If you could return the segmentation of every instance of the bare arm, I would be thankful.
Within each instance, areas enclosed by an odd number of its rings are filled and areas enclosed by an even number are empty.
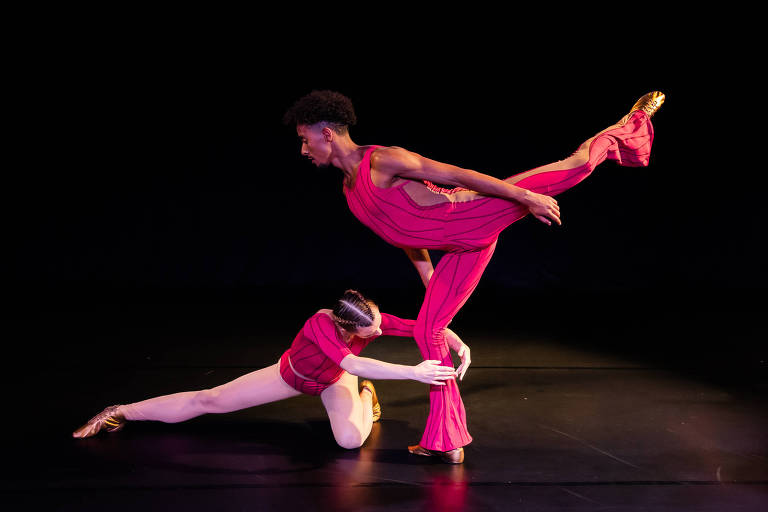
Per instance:
[[[526,206],[537,219],[549,225],[553,221],[560,224],[559,208],[555,199],[549,196],[536,193],[488,175],[426,158],[416,153],[397,147],[379,149],[373,155],[372,168],[378,173],[382,174],[385,180],[391,181],[398,177],[416,180],[427,180],[441,184],[463,187],[481,194],[516,201]]]
[[[409,258],[418,272],[425,287],[428,285],[434,270],[429,253],[426,249],[404,249]]]
[[[388,363],[374,359],[356,356],[351,353],[342,359],[340,366],[351,374],[372,379],[393,379],[397,380],[410,379],[434,385],[445,385],[445,380],[455,378],[456,374],[453,368],[448,366],[441,366],[439,360],[426,360],[415,366],[411,366]]]

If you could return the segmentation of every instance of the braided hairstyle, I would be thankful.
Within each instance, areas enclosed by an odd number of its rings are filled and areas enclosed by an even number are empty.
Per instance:
[[[347,331],[352,332],[362,327],[367,327],[373,324],[374,316],[373,307],[377,307],[375,303],[367,299],[359,292],[355,290],[346,290],[343,295],[336,303],[332,311],[335,322],[341,327]]]

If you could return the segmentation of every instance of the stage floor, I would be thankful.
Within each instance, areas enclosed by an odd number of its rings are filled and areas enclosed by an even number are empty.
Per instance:
[[[662,342],[645,352],[620,349],[634,338],[632,325],[620,330],[608,325],[591,340],[585,331],[506,327],[490,334],[466,326],[459,332],[472,349],[473,363],[460,387],[474,441],[466,447],[466,463],[456,467],[407,453],[406,446],[419,441],[427,411],[427,387],[414,381],[376,381],[384,416],[362,448],[348,451],[335,445],[320,398],[304,396],[224,415],[207,415],[179,424],[130,422],[123,431],[83,440],[72,439],[69,433],[105,406],[173,392],[212,387],[276,361],[292,338],[293,325],[281,326],[268,334],[237,325],[243,317],[211,323],[194,320],[186,327],[179,313],[168,322],[128,322],[126,310],[89,324],[87,311],[77,315],[40,314],[51,323],[26,333],[28,343],[61,329],[67,333],[65,346],[48,350],[38,366],[7,360],[17,385],[28,391],[6,417],[6,476],[2,484],[4,501],[22,510],[208,510],[361,510],[434,511],[471,510],[761,511],[768,509],[768,412],[765,383],[751,368],[741,372],[732,365],[718,369],[712,356],[700,365],[686,364],[680,349],[666,362]],[[410,365],[420,360],[414,342],[401,338],[381,337],[362,355]],[[79,346],[75,326],[80,326],[83,341]]]

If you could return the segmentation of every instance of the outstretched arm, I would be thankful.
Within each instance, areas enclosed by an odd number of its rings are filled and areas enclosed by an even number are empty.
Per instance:
[[[418,272],[425,287],[427,286],[434,270],[429,253],[426,249],[406,249],[404,250]]]
[[[410,379],[429,384],[438,385],[445,385],[445,380],[455,378],[456,374],[452,367],[440,365],[441,361],[437,360],[426,360],[415,366],[411,366],[389,363],[370,358],[361,357],[350,354],[343,358],[339,366],[351,374],[371,379]]]
[[[375,152],[372,161],[372,168],[389,180],[400,178],[419,180],[428,180],[436,183],[463,187],[481,194],[516,201],[526,206],[537,219],[549,225],[553,222],[560,224],[560,215],[557,201],[552,197],[536,193],[485,174],[429,159],[418,154],[398,147],[381,148]]]

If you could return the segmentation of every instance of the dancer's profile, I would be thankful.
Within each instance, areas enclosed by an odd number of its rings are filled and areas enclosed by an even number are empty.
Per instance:
[[[350,210],[365,225],[391,244],[404,249],[416,268],[427,290],[414,329],[414,336],[424,359],[441,361],[446,366],[452,364],[446,335],[448,325],[475,289],[494,251],[499,234],[511,224],[530,213],[544,224],[561,223],[559,206],[554,196],[572,187],[587,177],[598,164],[609,158],[624,166],[648,166],[654,131],[650,119],[665,100],[663,93],[653,91],[639,99],[627,114],[614,124],[587,140],[569,158],[514,175],[504,180],[430,159],[403,148],[356,144],[351,138],[349,128],[357,122],[351,99],[335,91],[314,91],[295,102],[285,114],[284,123],[295,128],[301,142],[301,153],[318,166],[335,166],[343,172],[343,190]],[[439,456],[448,459],[472,440],[466,425],[465,411],[455,380],[448,380],[444,386],[430,386],[430,410],[424,434],[418,445],[409,446],[410,453]],[[428,249],[446,251],[435,269],[431,262]],[[456,188],[442,188],[434,183]]]
[[[347,290],[332,309],[321,309],[307,320],[290,347],[276,364],[244,375],[232,381],[210,389],[183,392],[160,396],[134,403],[107,407],[72,434],[76,438],[88,438],[103,430],[114,432],[122,429],[127,421],[144,420],[177,423],[208,413],[226,413],[305,394],[320,396],[328,414],[335,439],[340,446],[351,449],[360,447],[370,434],[372,423],[381,419],[381,408],[371,380],[362,380],[358,390],[358,376],[370,379],[410,379],[436,386],[443,386],[456,377],[462,378],[470,363],[469,351],[455,333],[448,331],[449,343],[462,357],[462,365],[455,371],[452,365],[446,366],[435,360],[426,360],[414,366],[395,364],[358,356],[362,349],[380,335],[412,337],[415,321],[400,318],[380,311],[377,305],[355,290]]]

